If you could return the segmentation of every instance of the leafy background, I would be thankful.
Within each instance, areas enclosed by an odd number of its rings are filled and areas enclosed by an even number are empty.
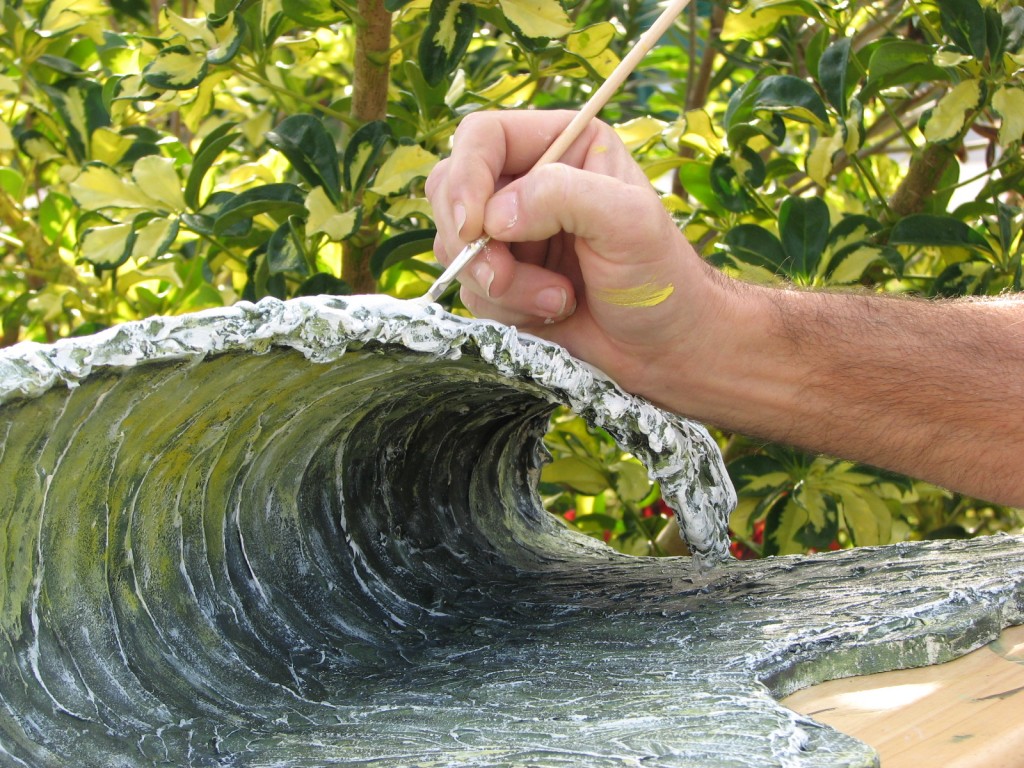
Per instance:
[[[89,333],[123,321],[276,296],[384,291],[403,298],[421,295],[440,270],[430,254],[434,228],[422,184],[464,114],[481,109],[579,106],[659,11],[653,2],[526,0],[286,0],[149,4],[133,0],[0,3],[0,314],[3,345]],[[707,259],[739,279],[829,289],[940,296],[988,295],[1021,290],[1024,171],[1024,10],[1013,2],[885,0],[837,5],[816,0],[695,0],[604,112],[662,192],[665,206]],[[716,433],[741,497],[731,524],[739,557],[1022,530],[1023,512],[959,496],[915,480],[730,434]],[[558,413],[547,440],[554,459],[543,474],[540,493],[560,519],[625,551],[652,555],[678,551],[670,513],[637,461],[572,414]],[[455,311],[463,311],[453,290],[441,300]],[[1020,403],[1006,403],[1007,418],[1018,418]]]

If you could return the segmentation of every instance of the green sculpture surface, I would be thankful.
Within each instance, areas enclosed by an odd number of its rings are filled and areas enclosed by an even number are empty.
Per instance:
[[[0,350],[0,550],[0,766],[87,766],[871,766],[876,760],[871,748],[778,705],[776,698],[824,679],[946,661],[980,645],[1023,618],[1024,540],[1010,537],[906,545],[739,563],[727,557],[726,520],[735,499],[715,444],[703,429],[629,395],[563,350],[502,326],[379,296],[275,301],[120,326],[97,336]],[[604,428],[645,463],[675,509],[693,558],[633,558],[567,529],[542,509],[536,490],[548,415],[562,403]]]

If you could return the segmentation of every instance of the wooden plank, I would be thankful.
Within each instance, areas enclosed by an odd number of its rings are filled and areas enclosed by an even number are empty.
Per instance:
[[[949,768],[1017,768],[1024,765],[1024,625],[1005,630],[996,641],[955,661],[924,668],[898,671],[832,681],[796,693],[782,700],[783,705],[872,745],[879,752],[882,768],[917,768],[940,765]]]

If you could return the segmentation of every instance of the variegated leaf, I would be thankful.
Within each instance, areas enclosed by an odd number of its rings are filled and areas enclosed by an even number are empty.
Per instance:
[[[150,219],[140,226],[136,228],[135,239],[131,249],[131,256],[140,264],[160,256],[166,253],[177,237],[179,227],[177,218],[154,217]]]
[[[979,108],[983,99],[982,81],[977,78],[960,82],[944,95],[932,112],[924,128],[924,135],[930,142],[940,142],[952,139],[961,133],[970,114]]]
[[[499,0],[499,5],[506,19],[523,35],[530,38],[558,38],[572,31],[573,25],[561,4],[556,0]]]
[[[163,206],[159,202],[145,193],[134,183],[127,181],[111,168],[100,164],[87,165],[70,186],[71,195],[84,210],[101,210],[111,208],[130,208],[159,209]]]
[[[666,128],[668,124],[651,116],[634,119],[614,126],[615,132],[630,151],[637,151],[659,137]]]
[[[440,158],[418,145],[404,145],[396,148],[387,158],[375,176],[374,183],[369,189],[383,197],[403,192],[415,179],[426,177]]]
[[[1007,86],[1003,86],[992,97],[992,107],[1002,118],[998,136],[999,144],[1004,147],[1024,139],[1024,89]]]
[[[359,226],[360,218],[358,208],[342,212],[336,208],[322,187],[316,187],[308,195],[305,202],[305,206],[308,212],[308,218],[306,224],[306,237],[321,233],[327,236],[331,241],[342,241],[351,236]]]
[[[173,160],[158,155],[150,155],[139,159],[133,167],[132,176],[139,188],[145,191],[148,196],[160,202],[161,209],[179,212],[184,210],[186,206],[182,184],[175,168]]]
[[[206,56],[200,52],[196,52],[185,46],[177,45],[163,49],[144,70],[143,77],[146,83],[157,88],[172,90],[185,90],[193,88],[201,82],[206,75],[208,65]]]
[[[111,269],[120,265],[126,261],[131,253],[132,247],[135,237],[132,225],[123,223],[106,226],[93,227],[85,230],[82,234],[79,241],[80,252],[83,259],[97,267]]]

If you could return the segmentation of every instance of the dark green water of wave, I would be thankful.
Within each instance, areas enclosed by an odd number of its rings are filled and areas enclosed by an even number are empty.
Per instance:
[[[565,355],[500,327],[396,306],[310,300],[140,323],[95,339],[4,352],[0,359],[0,549],[0,765],[59,766],[541,766],[872,765],[871,749],[781,708],[773,697],[839,674],[936,662],[972,648],[1020,613],[1019,573],[995,569],[1021,544],[1013,539],[963,545],[957,567],[933,547],[880,551],[870,568],[853,554],[751,565],[723,561],[724,523],[732,498],[714,446],[700,429],[634,400]],[[669,489],[700,560],[629,558],[568,530],[543,510],[535,492],[548,414],[563,402],[613,431]],[[833,595],[840,576],[850,584],[842,596]]]

